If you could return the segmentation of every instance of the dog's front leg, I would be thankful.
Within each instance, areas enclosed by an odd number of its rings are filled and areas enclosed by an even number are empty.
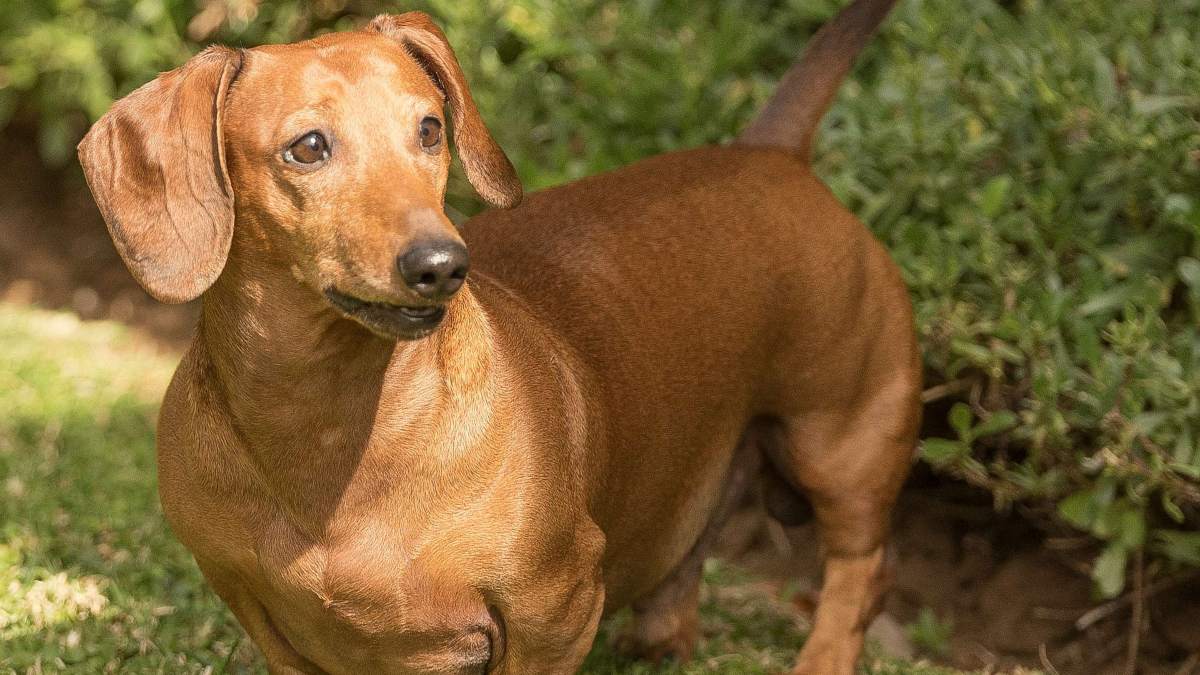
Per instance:
[[[325,671],[300,655],[274,627],[264,607],[236,581],[216,569],[197,560],[202,571],[212,587],[231,610],[263,655],[270,675],[326,675]]]
[[[547,584],[545,596],[528,600],[524,606],[514,610],[508,622],[506,650],[502,663],[494,672],[506,675],[567,675],[577,672],[591,649],[604,608],[604,590],[602,584],[590,580],[572,587],[551,583]]]
[[[604,535],[590,519],[577,524],[572,531],[554,533],[547,531],[529,540],[539,542],[538,550],[527,552],[523,571],[502,596],[505,641],[503,657],[492,672],[507,675],[568,675],[577,672],[591,648],[605,607],[605,589],[601,564],[605,546]]]

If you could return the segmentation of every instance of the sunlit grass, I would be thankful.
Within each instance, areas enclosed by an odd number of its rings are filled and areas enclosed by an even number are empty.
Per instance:
[[[189,555],[172,537],[162,517],[156,496],[153,430],[158,403],[177,356],[163,353],[114,324],[82,323],[67,315],[0,305],[0,489],[0,645],[0,672],[147,672],[190,673],[223,666],[241,639],[241,630],[203,582]],[[252,663],[248,649],[228,662],[234,668]]]

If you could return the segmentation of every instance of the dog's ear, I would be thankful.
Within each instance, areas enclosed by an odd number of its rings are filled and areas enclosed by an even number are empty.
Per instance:
[[[223,269],[231,243],[234,221],[233,193],[225,162],[222,123],[225,96],[241,64],[241,53],[231,49],[209,48],[177,69],[162,74],[119,101],[94,124],[77,148],[85,176],[117,249],[133,276],[151,295],[164,302],[177,303],[192,300],[209,288]]]
[[[522,197],[522,186],[511,163],[485,126],[473,100],[461,68],[445,36],[428,15],[420,12],[411,12],[399,15],[379,15],[366,27],[400,43],[427,72],[449,101],[454,117],[453,123],[455,142],[468,179],[483,198],[494,206],[510,208],[518,204]]]

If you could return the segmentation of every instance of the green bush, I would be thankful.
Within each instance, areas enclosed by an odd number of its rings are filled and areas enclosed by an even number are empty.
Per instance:
[[[1106,543],[1093,574],[1105,596],[1117,594],[1124,586],[1126,558],[1139,548],[1181,563],[1200,561],[1200,535],[1194,534],[1200,498],[1200,205],[1200,53],[1194,40],[1200,29],[1200,2],[1126,2],[1108,6],[1101,17],[1091,1],[1028,3],[1015,15],[987,2],[967,3],[950,12],[942,2],[908,2],[881,46],[878,71],[870,71],[833,112],[819,165],[837,193],[870,222],[903,267],[913,295],[930,378],[954,404],[948,409],[948,438],[925,440],[925,460],[992,491],[997,502],[1056,503],[1063,520]]]
[[[934,467],[991,490],[1001,508],[1016,502],[1056,506],[1060,519],[1104,543],[1094,575],[1107,596],[1121,591],[1130,552],[1141,551],[1174,564],[1200,565],[1200,336],[1200,49],[1200,0],[1132,0],[1100,6],[1091,0],[903,0],[881,37],[872,44],[827,120],[818,145],[818,171],[889,246],[910,284],[925,352],[933,422],[946,421],[924,444],[923,455]],[[36,119],[46,160],[64,161],[86,121],[158,69],[172,68],[209,38],[233,44],[279,41],[352,25],[374,12],[421,8],[440,18],[471,79],[481,108],[526,182],[534,190],[663,151],[728,140],[769,96],[778,77],[813,30],[843,3],[833,0],[732,0],[702,4],[680,0],[419,1],[398,6],[386,2],[210,0],[199,9],[191,0],[36,1],[0,8],[0,123],[13,116]],[[479,208],[466,183],[455,177],[449,202],[465,214]]]

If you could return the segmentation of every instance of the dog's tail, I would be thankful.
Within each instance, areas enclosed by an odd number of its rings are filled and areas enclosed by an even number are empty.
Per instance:
[[[806,161],[810,160],[813,139],[819,123],[831,103],[856,56],[867,43],[897,0],[855,0],[815,33],[801,59],[788,70],[773,97],[759,114],[742,132],[734,143],[746,146],[767,146],[792,150]]]

